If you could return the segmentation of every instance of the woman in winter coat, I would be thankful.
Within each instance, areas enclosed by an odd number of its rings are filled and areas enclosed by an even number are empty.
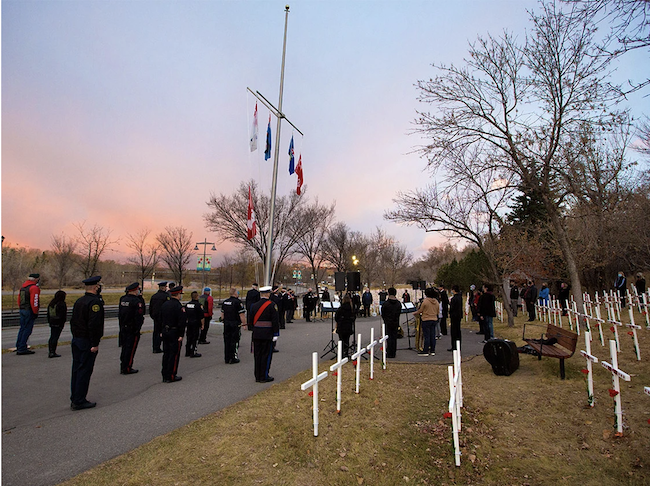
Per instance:
[[[49,358],[61,357],[55,352],[58,344],[58,340],[60,336],[67,318],[66,292],[60,290],[55,293],[54,297],[48,305],[47,312],[47,317],[51,332],[50,338],[48,342],[49,350]]]
[[[343,352],[345,356],[350,356],[349,345],[350,336],[353,334],[353,327],[355,320],[355,313],[352,306],[352,301],[350,295],[346,294],[340,307],[335,314],[336,327],[335,331],[343,343]]]

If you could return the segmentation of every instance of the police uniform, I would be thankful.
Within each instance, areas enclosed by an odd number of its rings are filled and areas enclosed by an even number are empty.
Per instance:
[[[98,294],[87,292],[75,302],[70,323],[70,328],[73,337],[71,343],[73,360],[72,367],[71,390],[71,409],[76,410],[94,407],[95,402],[89,402],[86,398],[89,387],[90,378],[93,372],[97,352],[92,352],[91,348],[97,348],[104,333],[104,302]],[[101,279],[100,275],[82,281],[86,286],[97,285]]]
[[[181,380],[182,378],[176,374],[178,369],[179,359],[182,346],[182,339],[185,333],[186,321],[186,316],[185,309],[179,300],[175,298],[171,298],[161,306],[162,326],[162,340],[163,348],[162,371],[163,382],[168,383]],[[173,296],[182,293],[183,286],[176,286],[170,291]]]
[[[118,319],[119,325],[119,341],[122,348],[120,359],[120,370],[121,374],[130,374],[137,373],[138,369],[133,369],[133,364],[134,358],[140,338],[145,312],[145,305],[144,300],[141,296],[128,293],[121,297],[119,301]],[[136,282],[126,287],[126,291],[129,292],[139,289],[139,284]]]
[[[189,301],[185,306],[185,311],[187,319],[187,329],[186,352],[185,356],[190,357],[201,357],[201,354],[196,352],[196,348],[199,337],[201,325],[203,323],[204,315],[204,311],[199,299]]]
[[[163,289],[167,286],[167,281],[158,283],[159,289],[155,294],[152,295],[149,304],[149,313],[153,321],[153,336],[152,341],[154,353],[162,353],[161,345],[162,321],[160,310],[163,304],[170,299],[170,294]]]
[[[268,292],[270,292],[270,287],[263,287],[260,292],[266,292],[258,302],[251,307],[251,311],[248,316],[248,325],[252,327],[252,337],[255,366],[254,370],[256,382],[264,382],[273,381],[273,378],[268,375],[272,359],[273,337],[279,335],[279,316],[277,308],[268,298]]]
[[[222,308],[224,327],[224,332],[223,336],[224,340],[225,360],[225,364],[232,364],[239,363],[238,354],[238,349],[241,333],[241,315],[246,312],[239,298],[231,296],[222,303]]]

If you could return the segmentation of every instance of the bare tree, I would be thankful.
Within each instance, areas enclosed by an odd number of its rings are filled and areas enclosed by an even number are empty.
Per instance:
[[[76,259],[75,251],[78,243],[76,241],[62,234],[57,236],[53,234],[51,241],[51,250],[50,254],[54,272],[60,289],[64,287],[66,277]]]
[[[139,279],[142,287],[144,288],[144,280],[150,277],[154,274],[159,258],[159,244],[149,243],[149,237],[151,230],[146,228],[133,235],[127,234],[127,241],[126,245],[135,252],[135,255],[128,257],[127,261],[135,265],[138,271]]]
[[[183,227],[166,227],[164,232],[157,234],[156,239],[160,246],[160,254],[159,258],[167,265],[175,279],[182,285],[183,277],[191,258],[193,249],[193,234]]]
[[[340,222],[331,226],[326,236],[323,246],[323,253],[325,260],[333,265],[336,271],[343,272],[352,270],[352,258],[355,248],[359,249],[359,243],[362,238],[361,233],[352,231],[345,223]]]
[[[479,156],[469,162],[473,173],[479,174],[490,170],[524,192],[539,194],[547,211],[550,225],[564,259],[571,282],[572,291],[581,308],[582,299],[581,284],[572,243],[567,233],[566,212],[565,160],[562,156],[562,148],[581,132],[585,125],[607,129],[630,122],[625,113],[618,112],[612,104],[619,99],[621,91],[607,82],[609,59],[598,55],[600,47],[594,40],[594,27],[590,20],[573,11],[565,13],[557,10],[555,4],[541,4],[541,14],[531,13],[532,31],[522,46],[506,33],[500,38],[480,38],[471,47],[466,66],[461,68],[439,66],[441,74],[431,80],[418,82],[422,102],[435,104],[436,114],[422,113],[416,121],[419,132],[426,136],[429,144],[421,149],[433,170],[447,166],[449,161],[458,159],[458,153],[469,147]]]
[[[81,252],[80,270],[85,278],[96,275],[101,256],[114,244],[119,240],[111,240],[111,236],[112,230],[104,228],[96,224],[90,229],[86,228],[85,221],[74,225],[79,234],[77,241],[78,246]]]
[[[267,250],[268,234],[268,224],[270,209],[270,196],[260,193],[256,183],[252,180],[242,183],[233,195],[212,195],[207,204],[211,211],[203,216],[206,226],[210,231],[215,232],[222,241],[231,241],[245,247],[251,248],[259,257],[261,261],[265,263]],[[311,228],[303,223],[304,209],[307,199],[304,193],[301,197],[292,192],[291,196],[276,197],[273,243],[273,264],[272,281],[276,267],[294,252],[297,241],[301,240]],[[247,214],[249,185],[254,205],[257,224],[257,234],[252,240],[247,239]]]

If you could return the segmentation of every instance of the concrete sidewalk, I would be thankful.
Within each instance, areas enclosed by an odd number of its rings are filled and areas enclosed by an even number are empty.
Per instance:
[[[211,325],[209,336],[211,344],[199,346],[202,358],[180,358],[179,373],[184,379],[180,383],[163,384],[161,374],[162,355],[151,353],[151,333],[143,334],[133,366],[141,371],[133,375],[119,375],[119,351],[116,338],[102,340],[87,398],[98,403],[97,408],[75,412],[70,411],[70,387],[71,353],[69,344],[58,347],[61,358],[47,359],[47,349],[36,349],[36,354],[23,356],[7,353],[2,355],[2,484],[35,486],[56,484],[179,427],[251,396],[273,384],[254,383],[250,331],[243,330],[240,351],[241,364],[229,365],[224,364],[221,325]],[[311,366],[311,354],[315,351],[322,355],[331,337],[331,323],[329,319],[308,323],[301,319],[287,325],[278,342],[279,353],[274,354],[271,374],[277,383],[287,379]],[[388,362],[429,362],[433,364],[451,363],[449,336],[438,342],[436,357],[421,357],[413,350],[401,349],[408,347],[408,338],[398,340],[397,358]],[[357,333],[361,332],[363,344],[368,344],[372,327],[378,340],[381,333],[380,318],[357,318]],[[482,353],[480,337],[463,328],[463,356],[467,357]],[[34,331],[29,344],[46,344],[50,329],[43,325]],[[6,341],[14,346],[16,330],[2,329],[4,349]],[[107,330],[117,329],[116,319],[106,322],[107,334],[115,334]],[[60,340],[69,340],[68,324]],[[324,362],[334,358],[336,354],[330,353],[319,361]],[[151,330],[151,323],[148,319],[143,330]]]

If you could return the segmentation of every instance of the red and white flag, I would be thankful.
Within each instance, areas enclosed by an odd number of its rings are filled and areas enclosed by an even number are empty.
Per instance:
[[[250,152],[257,150],[258,128],[258,117],[257,104],[256,102],[253,121],[251,137],[250,138]]]
[[[254,210],[250,185],[249,188],[248,210],[247,215],[247,239],[250,240],[256,235],[256,223],[255,214]]]
[[[300,154],[298,163],[296,167],[295,168],[295,172],[297,175],[297,195],[301,195],[301,187],[303,184],[303,178],[302,161],[301,156]]]

